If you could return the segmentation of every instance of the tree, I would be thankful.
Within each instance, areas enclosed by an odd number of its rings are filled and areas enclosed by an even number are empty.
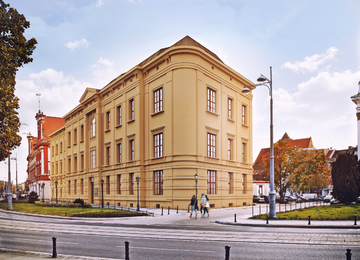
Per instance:
[[[295,147],[292,154],[293,172],[290,178],[290,181],[293,187],[300,191],[305,192],[319,192],[319,190],[327,187],[331,182],[331,173],[329,165],[322,150],[307,150],[296,148]]]
[[[345,154],[340,154],[332,166],[332,172],[331,172],[333,183],[333,193],[334,197],[338,199],[343,203],[348,204],[356,200],[357,194],[356,176],[357,162],[357,157],[349,153],[343,153]]]
[[[279,140],[278,142],[274,144],[274,182],[275,188],[278,192],[282,200],[287,190],[290,186],[289,178],[293,170],[293,166],[291,161],[293,150],[288,143],[284,142],[283,140]],[[270,172],[270,157],[265,162],[265,168],[269,178]]]
[[[35,201],[39,201],[38,197],[39,197],[37,193],[33,191],[31,192],[30,193],[28,197],[28,203],[35,203]]]
[[[19,100],[15,95],[15,78],[18,68],[32,61],[32,58],[30,58],[37,43],[36,39],[32,38],[27,41],[24,35],[24,30],[30,27],[30,23],[26,20],[25,16],[18,13],[16,9],[12,8],[7,4],[0,0],[0,162],[6,158],[11,154],[11,150],[20,145],[21,141],[21,137],[16,133],[19,131],[20,123],[17,110],[19,107]]]

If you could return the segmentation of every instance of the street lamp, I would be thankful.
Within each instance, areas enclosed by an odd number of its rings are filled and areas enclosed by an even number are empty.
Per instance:
[[[269,213],[269,218],[276,218],[275,198],[274,183],[274,156],[273,135],[273,106],[272,85],[272,67],[270,67],[270,79],[261,74],[261,76],[256,80],[261,83],[250,86],[249,87],[256,86],[260,86],[264,85],[269,88],[270,102],[270,182],[269,203],[270,210]],[[249,93],[250,91],[248,87],[243,88],[242,93]]]
[[[193,176],[195,177],[196,189],[196,200],[197,198],[197,186],[198,178],[198,174],[197,173]]]
[[[141,210],[140,209],[139,200],[139,181],[140,177],[138,176],[136,176],[137,186],[137,211]]]
[[[104,201],[103,188],[104,181],[105,180],[101,179],[101,183],[102,193],[102,205],[101,203],[102,207],[103,209],[104,207]]]
[[[56,203],[58,203],[58,190],[57,189],[58,181],[55,181],[56,195]]]
[[[13,210],[12,201],[12,192],[11,175],[10,164],[11,158],[10,160],[10,156],[9,154],[8,161],[8,194],[7,192],[8,200],[8,205],[7,210],[11,211]]]
[[[18,200],[18,178],[17,163],[17,155],[16,153],[16,157],[11,158],[11,159],[16,161],[16,193],[15,191],[16,196],[16,200]]]

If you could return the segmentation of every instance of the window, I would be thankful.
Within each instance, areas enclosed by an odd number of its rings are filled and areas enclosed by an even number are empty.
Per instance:
[[[159,171],[154,171],[154,195],[163,195],[163,171],[161,170]]]
[[[228,192],[229,194],[233,194],[233,173],[229,172],[228,175]]]
[[[231,149],[232,151],[232,140],[230,139],[228,139],[228,160],[231,160],[232,158]]]
[[[246,122],[246,106],[244,105],[242,105],[242,124],[244,124],[245,126]]]
[[[121,174],[118,174],[117,177],[117,194],[121,194]]]
[[[52,146],[51,153],[53,157],[54,155],[54,146]]]
[[[68,158],[68,173],[72,172],[71,171],[71,158]]]
[[[68,184],[68,194],[71,195],[71,182],[69,179]]]
[[[232,99],[230,98],[228,98],[228,119],[232,119]]]
[[[134,194],[134,173],[129,173],[129,194],[132,195]]]
[[[117,106],[117,125],[121,125],[122,124],[122,120],[121,115],[122,115],[121,110],[121,105],[119,106]]]
[[[129,102],[129,106],[130,116],[129,114],[130,120],[134,120],[135,119],[134,108],[135,110],[134,103],[134,99],[130,99]]]
[[[115,162],[120,163],[122,162],[121,153],[121,143],[118,143],[117,146],[117,161]]]
[[[162,88],[160,88],[154,91],[154,112],[156,113],[163,110],[163,95],[162,90],[163,92]]]
[[[97,151],[93,150],[91,151],[90,152],[90,168],[95,168],[96,164],[95,163],[95,158],[96,152]]]
[[[58,163],[56,163],[56,174],[60,173],[59,172],[58,169],[59,171],[58,167]]]
[[[84,125],[81,125],[80,130],[80,142],[83,142],[84,140]]]
[[[154,135],[154,157],[162,157],[163,155],[163,133],[159,133],[159,134]]]
[[[207,110],[215,113],[215,96],[216,92],[213,90],[209,88],[207,90]]]
[[[95,131],[96,123],[95,118],[92,118],[90,126],[90,137],[95,137]]]
[[[74,159],[74,172],[78,171],[77,170],[77,156],[75,156]]]
[[[246,194],[246,174],[242,174],[242,193],[245,194]]]
[[[110,130],[110,111],[107,111],[106,114],[106,121],[105,126],[106,130]]]
[[[60,162],[60,172],[61,174],[63,170],[62,167],[62,162]]]
[[[77,192],[77,180],[74,180],[74,193],[76,196]]]
[[[210,194],[216,194],[216,171],[208,170],[207,173],[208,177],[207,175],[207,184],[208,188],[207,193]]]
[[[81,154],[81,160],[80,165],[81,163],[80,167],[80,170],[83,171],[84,169],[84,154]]]
[[[74,144],[78,143],[77,142],[77,130],[75,127],[74,132]]]
[[[106,194],[110,194],[110,176],[106,176]]]
[[[207,136],[207,156],[210,157],[215,157],[216,155],[215,150],[216,138],[215,140],[216,136],[215,134],[208,133]]]
[[[110,163],[110,146],[109,146],[107,147],[106,148],[106,165],[108,165],[109,167]]]
[[[68,135],[68,146],[71,146],[71,133],[69,130]]]
[[[62,148],[63,150],[62,143],[62,142],[60,142],[60,153],[62,153]]]
[[[56,156],[58,153],[58,144],[56,144]]]
[[[246,162],[246,143],[242,143],[242,162]]]
[[[134,154],[135,156],[134,151],[134,139],[133,139],[129,141],[130,153],[130,161],[134,161]]]
[[[84,193],[84,189],[83,188],[84,182],[82,178],[80,181],[81,195],[85,194]]]

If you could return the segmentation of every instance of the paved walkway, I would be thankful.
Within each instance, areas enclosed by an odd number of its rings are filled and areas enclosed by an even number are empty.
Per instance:
[[[154,213],[154,217],[140,217],[118,218],[108,218],[104,219],[94,218],[76,218],[52,216],[46,216],[47,218],[80,219],[88,222],[97,223],[106,223],[150,225],[160,225],[187,226],[196,225],[200,226],[226,224],[227,225],[238,225],[264,227],[278,227],[317,228],[324,228],[339,229],[343,228],[350,229],[360,229],[360,225],[354,225],[354,221],[311,221],[310,226],[307,220],[296,220],[292,221],[282,220],[270,220],[268,225],[265,220],[251,220],[247,218],[251,216],[251,206],[248,207],[216,209],[211,209],[209,217],[202,218],[199,213],[196,220],[194,214],[190,220],[189,216],[190,214],[186,211],[167,210],[141,208],[141,210],[146,210]],[[43,254],[39,253],[5,249],[0,248],[0,259],[19,260],[51,258],[51,254]],[[100,260],[106,258],[83,257],[64,255],[58,255],[58,259],[79,259]],[[15,212],[11,212],[14,214],[19,215],[34,215]],[[236,215],[236,223],[235,220],[235,213]]]

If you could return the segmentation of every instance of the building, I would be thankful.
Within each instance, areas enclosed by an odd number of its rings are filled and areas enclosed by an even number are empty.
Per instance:
[[[49,134],[63,126],[64,126],[65,122],[62,118],[45,116],[40,110],[35,116],[37,123],[37,137],[31,136],[31,134],[27,135],[28,143],[27,170],[28,176],[27,180],[29,187],[29,192],[34,191],[38,194],[40,199],[50,199],[50,156],[53,151],[50,151],[50,141]]]
[[[215,208],[248,205],[252,204],[252,95],[241,94],[243,87],[254,84],[223,63],[218,56],[188,36],[169,47],[161,49],[139,64],[116,78],[101,89],[87,88],[81,98],[79,104],[64,116],[65,125],[51,134],[52,158],[51,195],[61,201],[73,201],[78,197],[91,204],[100,204],[103,196],[104,204],[133,207],[137,206],[137,194],[139,194],[140,207],[158,208],[165,207],[187,209],[192,195],[206,193],[210,200],[211,207]]]

